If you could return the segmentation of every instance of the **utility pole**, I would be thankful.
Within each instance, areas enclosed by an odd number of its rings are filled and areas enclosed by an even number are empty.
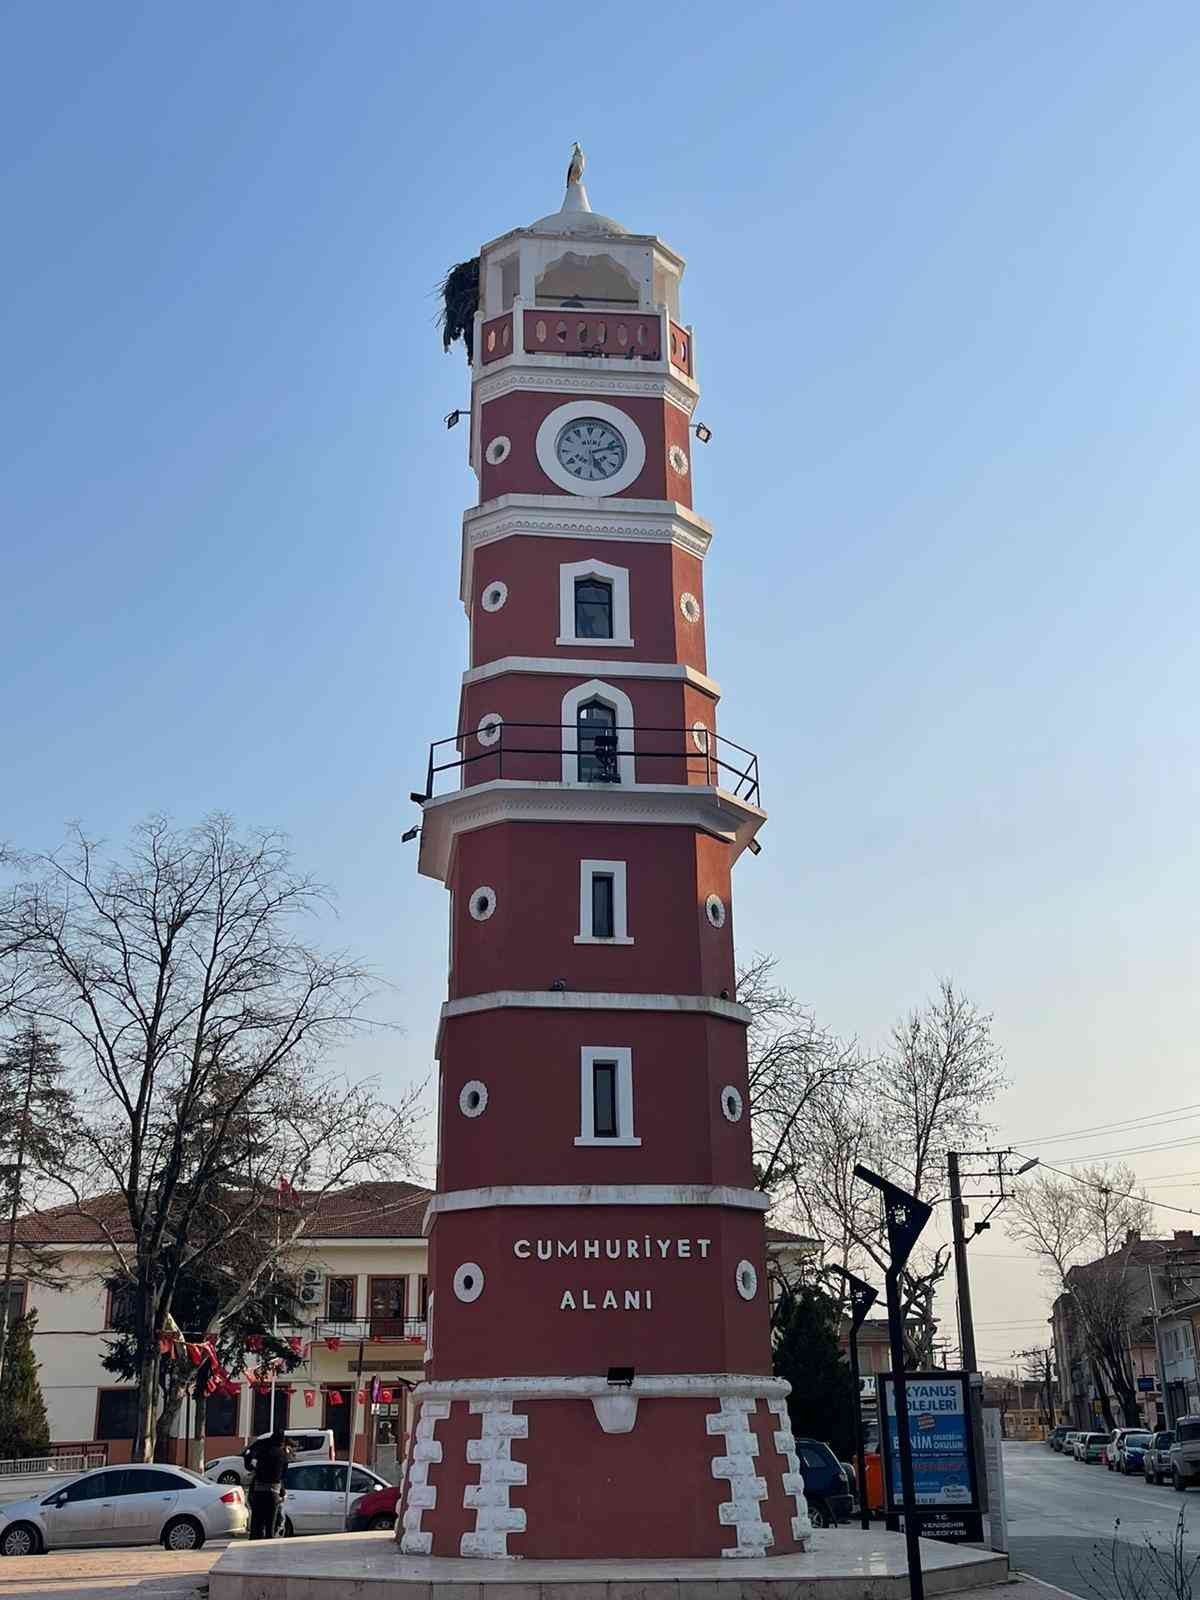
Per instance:
[[[971,1374],[978,1371],[967,1258],[961,1185],[959,1152],[951,1151],[947,1155],[957,1298],[961,1362],[964,1370]]]

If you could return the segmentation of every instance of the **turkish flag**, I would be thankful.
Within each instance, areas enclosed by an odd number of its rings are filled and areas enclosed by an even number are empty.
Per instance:
[[[315,1389],[307,1388],[303,1391],[305,1405],[310,1408],[315,1406],[317,1397]]]
[[[263,1335],[249,1335],[246,1340],[246,1348],[253,1352],[258,1352],[262,1350],[264,1344]]]
[[[367,1393],[366,1389],[359,1389],[356,1394],[357,1403],[363,1406],[366,1402],[367,1398]]]
[[[291,1350],[298,1355],[302,1353],[302,1338],[299,1336],[289,1336],[287,1342]]]
[[[327,1399],[330,1406],[341,1406],[344,1402],[340,1391],[336,1390],[329,1390],[327,1393]]]
[[[385,1404],[390,1404],[393,1400],[393,1391],[389,1388],[385,1387],[380,1390],[380,1401]]]
[[[334,1336],[326,1337],[325,1344],[327,1349],[331,1351],[336,1351],[341,1348],[342,1340],[338,1337]]]

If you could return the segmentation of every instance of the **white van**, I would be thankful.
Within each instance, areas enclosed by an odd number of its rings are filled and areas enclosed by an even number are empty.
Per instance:
[[[291,1461],[296,1463],[314,1461],[332,1461],[334,1457],[334,1437],[331,1430],[305,1429],[287,1429],[284,1436],[292,1445]],[[241,1454],[218,1457],[205,1463],[203,1477],[219,1483],[247,1485],[250,1477]],[[263,1433],[250,1443],[256,1443],[271,1436]]]

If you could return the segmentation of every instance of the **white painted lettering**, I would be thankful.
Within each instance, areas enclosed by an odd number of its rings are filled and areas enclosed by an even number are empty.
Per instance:
[[[650,1236],[644,1236],[643,1244],[644,1246],[644,1256],[647,1260],[652,1256]]]
[[[528,1259],[531,1253],[530,1240],[520,1239],[515,1242],[513,1247],[514,1255],[520,1259]]]
[[[605,1291],[602,1304],[602,1309],[618,1309],[618,1304],[615,1293],[610,1289]]]
[[[656,1243],[659,1249],[661,1258],[666,1259],[670,1249],[671,1241],[668,1239],[657,1239]]]
[[[560,1310],[575,1310],[576,1306],[574,1297],[570,1290],[566,1290],[563,1294],[560,1304]]]
[[[706,1260],[711,1239],[699,1239],[696,1241],[700,1249],[701,1258]]]
[[[647,1288],[645,1295],[646,1309],[648,1310],[652,1309],[652,1291]]]
[[[572,1240],[565,1242],[560,1240],[558,1243],[558,1255],[560,1259],[565,1257],[570,1258],[575,1258],[577,1254],[578,1241]]]
[[[550,1260],[552,1257],[552,1248],[551,1241],[547,1240],[537,1240],[537,1255],[539,1260]]]
[[[691,1241],[687,1239],[681,1239],[677,1241],[677,1253],[680,1259],[689,1259],[691,1254]]]
[[[610,1259],[619,1259],[621,1254],[621,1240],[605,1240],[605,1254]]]
[[[594,1259],[599,1257],[599,1240],[584,1240],[584,1259]]]
[[[632,1309],[641,1310],[641,1290],[624,1290],[624,1309],[628,1310]]]
[[[638,1246],[638,1240],[629,1238],[626,1242],[627,1257],[630,1259],[639,1259]]]
[[[589,1291],[584,1289],[582,1293],[582,1309],[586,1310],[597,1309],[591,1298]]]

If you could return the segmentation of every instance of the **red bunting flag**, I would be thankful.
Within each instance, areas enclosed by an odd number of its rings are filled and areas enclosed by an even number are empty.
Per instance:
[[[311,1408],[315,1406],[317,1397],[315,1389],[307,1388],[303,1391],[305,1406]]]
[[[326,1348],[331,1351],[336,1351],[341,1348],[342,1340],[336,1336],[328,1336],[325,1341]]]
[[[336,1390],[329,1390],[327,1393],[327,1399],[330,1406],[340,1406],[344,1403],[340,1391]]]
[[[204,1357],[201,1348],[198,1344],[188,1342],[185,1346],[186,1353],[193,1366],[199,1366]]]
[[[363,1388],[357,1391],[356,1396],[358,1404],[363,1405],[366,1403],[367,1397],[367,1390]]]
[[[254,1334],[256,1335],[249,1335],[246,1340],[246,1347],[249,1351],[258,1352],[262,1350],[264,1346],[264,1340],[262,1335]]]
[[[287,1342],[291,1350],[298,1355],[302,1353],[302,1338],[299,1336],[289,1336]]]
[[[158,1341],[158,1346],[160,1354],[165,1356],[169,1356],[173,1354],[175,1347],[175,1340],[169,1335],[160,1335]]]
[[[380,1391],[380,1401],[385,1404],[390,1404],[393,1400],[393,1389],[384,1386]]]

